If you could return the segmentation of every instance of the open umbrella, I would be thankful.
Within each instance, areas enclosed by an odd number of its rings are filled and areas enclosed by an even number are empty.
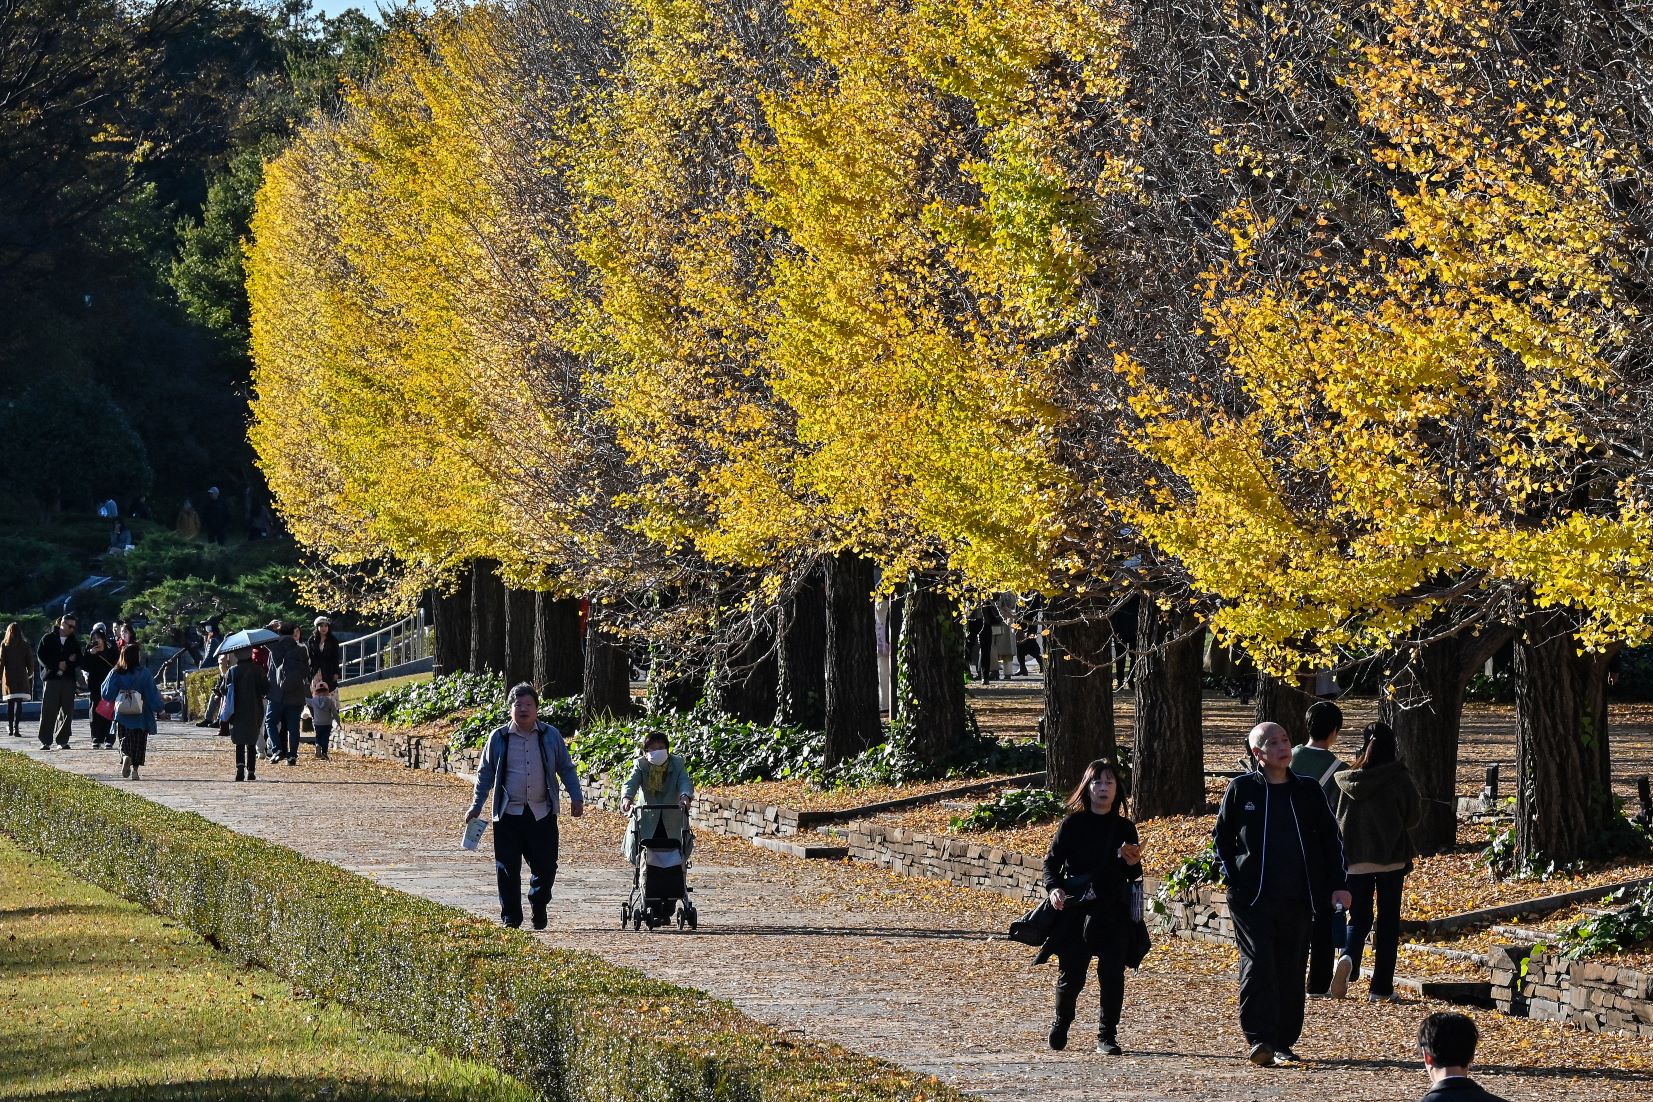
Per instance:
[[[278,634],[264,628],[253,628],[237,632],[226,638],[219,652],[232,652],[264,645],[280,638]]]

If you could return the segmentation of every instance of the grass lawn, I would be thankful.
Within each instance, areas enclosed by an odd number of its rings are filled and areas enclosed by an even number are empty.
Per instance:
[[[344,686],[338,692],[340,706],[349,705],[369,695],[394,687],[415,682],[430,680],[432,675],[428,672]]]
[[[27,853],[0,834],[0,1098],[131,1100],[471,1100],[529,1102],[530,1090],[490,1069],[437,1056],[410,1040],[376,1029],[343,1008],[305,999],[267,972],[239,967],[193,934],[137,906],[70,877],[60,867]]]

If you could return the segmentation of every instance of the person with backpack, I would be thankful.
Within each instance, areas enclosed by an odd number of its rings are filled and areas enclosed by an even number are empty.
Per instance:
[[[1373,933],[1373,964],[1368,987],[1369,1001],[1398,1001],[1392,985],[1400,938],[1400,915],[1405,878],[1417,853],[1410,832],[1421,819],[1421,796],[1404,762],[1399,759],[1395,733],[1386,723],[1372,723],[1363,730],[1364,743],[1352,769],[1335,775],[1339,792],[1336,809],[1347,857],[1352,907],[1347,949],[1338,966],[1338,972],[1358,978],[1364,943],[1369,932]]]
[[[311,672],[300,626],[275,621],[268,628],[282,636],[269,645],[269,667],[270,695],[266,710],[266,724],[272,765],[285,759],[288,766],[296,766],[300,734],[301,714],[310,688]]]
[[[1338,705],[1328,700],[1318,700],[1309,706],[1304,717],[1309,741],[1292,749],[1291,768],[1293,773],[1316,780],[1326,795],[1328,805],[1335,808],[1338,793],[1332,777],[1349,766],[1331,750],[1344,724],[1344,716]],[[1335,908],[1316,917],[1311,930],[1310,954],[1308,968],[1307,993],[1314,997],[1344,998],[1349,978],[1340,938],[1346,935],[1346,916]]]
[[[157,719],[165,716],[164,704],[152,675],[145,665],[139,644],[131,643],[122,648],[115,668],[104,680],[101,697],[114,705],[114,722],[119,733],[123,776],[137,781],[146,760],[148,739],[157,731]]]
[[[1142,848],[1135,825],[1121,813],[1125,795],[1116,764],[1107,758],[1092,761],[1065,806],[1069,813],[1058,827],[1044,862],[1044,884],[1049,904],[1062,914],[1047,944],[1058,958],[1054,1019],[1047,1040],[1053,1050],[1063,1050],[1091,962],[1095,959],[1100,998],[1097,1053],[1122,1055],[1116,1035],[1123,1004],[1125,967],[1139,965],[1146,948],[1146,933],[1137,914],[1132,914],[1131,886],[1142,878]]]

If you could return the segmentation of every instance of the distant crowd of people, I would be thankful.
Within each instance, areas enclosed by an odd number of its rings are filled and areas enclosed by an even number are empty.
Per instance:
[[[170,718],[165,703],[130,624],[95,624],[83,640],[75,612],[64,614],[32,647],[15,621],[7,626],[0,647],[0,696],[5,702],[8,735],[22,738],[22,706],[40,693],[38,736],[42,750],[72,750],[77,696],[85,691],[91,703],[88,724],[92,749],[120,749],[123,777],[140,780],[158,720]],[[236,748],[236,781],[255,780],[257,759],[297,765],[302,715],[307,708],[315,734],[317,756],[325,761],[338,710],[336,691],[342,671],[342,650],[328,617],[317,616],[308,642],[301,626],[272,620],[265,643],[224,652],[216,621],[207,623],[205,641],[220,670],[201,725],[218,727]]]

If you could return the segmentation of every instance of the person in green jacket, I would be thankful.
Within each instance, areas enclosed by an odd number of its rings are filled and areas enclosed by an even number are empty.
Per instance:
[[[1398,757],[1395,733],[1386,723],[1372,723],[1363,730],[1364,744],[1351,769],[1334,775],[1339,792],[1335,811],[1343,836],[1352,904],[1346,958],[1350,961],[1348,973],[1357,977],[1366,935],[1374,931],[1373,962],[1368,991],[1369,1001],[1398,1001],[1392,987],[1399,942],[1401,905],[1405,878],[1417,853],[1409,831],[1421,820],[1421,797],[1407,767]],[[1373,907],[1376,900],[1375,933]]]

